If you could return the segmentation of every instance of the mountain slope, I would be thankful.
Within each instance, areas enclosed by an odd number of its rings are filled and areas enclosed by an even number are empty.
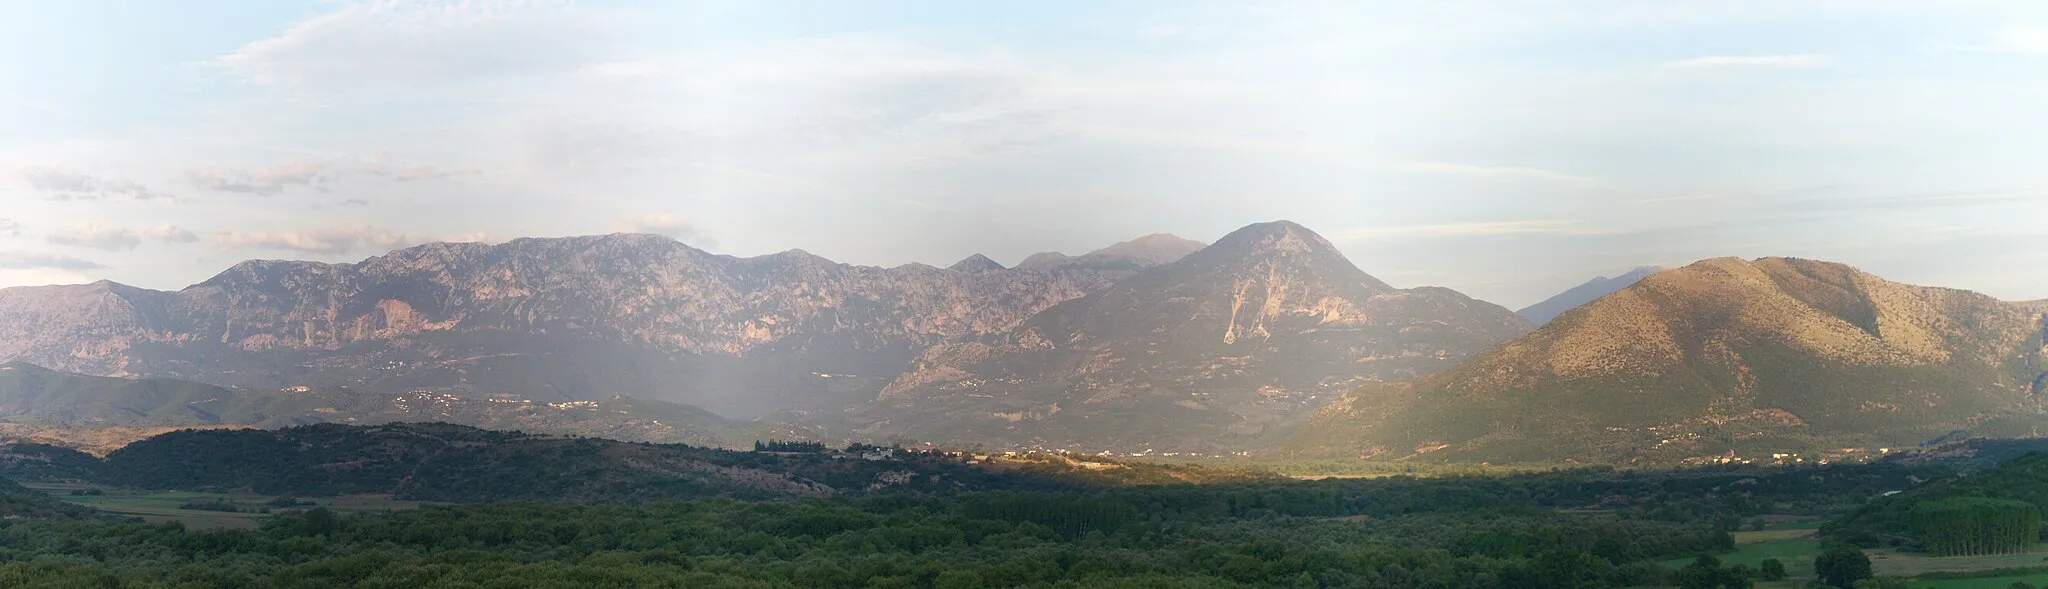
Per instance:
[[[1644,278],[1663,269],[1656,267],[1642,267],[1612,278],[1601,276],[1516,312],[1534,326],[1541,327],[1562,313],[1634,284]]]
[[[1172,263],[1153,267],[1085,296],[1053,306],[1003,335],[949,342],[927,350],[917,365],[882,390],[868,435],[902,434],[921,439],[1057,446],[1234,450],[1258,443],[1340,392],[1373,379],[1413,376],[1446,367],[1463,356],[1527,331],[1528,325],[1505,309],[1439,288],[1396,290],[1355,267],[1324,239],[1297,224],[1282,221],[1248,226]]]
[[[1961,429],[1985,435],[2024,435],[2043,420],[2034,384],[2043,372],[2041,315],[1976,293],[1893,283],[1839,264],[1806,260],[1721,258],[1658,273],[1622,290],[1562,314],[1543,328],[1474,357],[1457,368],[1419,379],[1361,387],[1325,409],[1286,445],[1301,454],[1487,460],[1672,461],[1727,453],[1754,458],[1775,452],[1910,445]]]

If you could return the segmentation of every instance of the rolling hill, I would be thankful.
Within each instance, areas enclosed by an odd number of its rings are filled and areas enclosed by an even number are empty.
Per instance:
[[[2037,312],[1971,292],[1893,283],[1840,264],[1786,258],[1720,258],[1658,273],[1627,288],[1563,314],[1539,330],[1491,349],[1450,370],[1412,380],[1361,386],[1321,412],[1285,444],[1295,454],[1440,460],[1658,462],[1727,458],[1769,460],[1774,453],[1813,453],[1913,445],[1955,432],[1988,436],[2028,436],[2048,424],[2042,412],[2044,318]]]
[[[26,427],[31,435],[0,428],[0,435],[63,443],[93,450],[100,444],[83,443],[100,431],[123,428],[137,438],[160,433],[163,428],[198,426],[235,426],[271,428],[322,423],[377,424],[396,422],[449,422],[488,428],[565,435],[599,436],[623,440],[706,445],[739,445],[775,431],[772,425],[734,423],[696,407],[619,396],[599,401],[544,402],[504,397],[467,397],[446,393],[416,391],[394,395],[335,388],[297,388],[267,391],[229,388],[172,379],[128,379],[70,374],[19,362],[0,364],[0,425]]]

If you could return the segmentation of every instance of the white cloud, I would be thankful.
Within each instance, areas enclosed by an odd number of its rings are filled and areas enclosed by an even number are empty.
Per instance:
[[[362,225],[318,229],[285,231],[228,231],[219,233],[212,241],[219,249],[245,249],[276,250],[321,255],[338,255],[374,249],[388,250],[431,242],[432,238],[425,235]]]
[[[21,232],[21,226],[17,221],[6,218],[0,218],[0,233],[6,234],[10,237],[18,237]]]
[[[47,241],[51,244],[99,249],[109,251],[132,250],[142,242],[135,231],[96,224],[87,224],[60,229],[47,236]]]
[[[0,270],[27,270],[42,269],[74,271],[100,269],[105,267],[95,262],[74,257],[54,254],[14,250],[12,251],[0,251]]]
[[[1683,68],[1819,68],[1832,65],[1832,57],[1822,54],[1783,54],[1777,55],[1723,56],[1705,56],[1665,63],[1664,67]]]
[[[186,181],[195,186],[213,191],[273,196],[295,186],[313,186],[318,184],[328,166],[327,161],[285,161],[277,164],[247,168],[211,167],[189,169],[185,174]]]
[[[141,200],[171,197],[170,195],[153,190],[141,184],[120,177],[100,176],[77,171],[46,167],[31,167],[23,170],[21,175],[31,188],[47,193],[50,200],[94,200],[104,197],[128,197]]]

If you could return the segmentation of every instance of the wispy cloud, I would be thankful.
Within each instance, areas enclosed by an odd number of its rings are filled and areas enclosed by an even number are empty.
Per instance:
[[[199,237],[193,232],[171,224],[164,224],[140,230],[136,234],[142,238],[158,240],[169,243],[192,243],[198,241]]]
[[[46,237],[49,244],[99,249],[109,251],[131,250],[140,245],[141,239],[134,231],[95,224],[88,224],[60,229]]]
[[[1604,232],[1565,220],[1520,220],[1506,221],[1404,225],[1358,228],[1331,233],[1332,240],[1349,241],[1391,239],[1414,239],[1539,234],[1564,235],[1596,235]]]
[[[388,250],[434,241],[430,236],[363,225],[316,229],[284,231],[229,231],[219,233],[212,241],[218,249],[251,249],[289,251],[308,254],[331,255],[345,254],[372,248]]]
[[[21,232],[21,227],[19,223],[12,219],[4,218],[0,218],[0,233],[3,233],[10,237],[18,237]]]
[[[328,164],[320,161],[291,161],[272,165],[247,168],[213,167],[189,169],[185,174],[186,181],[195,186],[212,191],[273,196],[295,186],[312,186],[318,183]]]
[[[18,251],[0,251],[0,269],[17,270],[44,269],[67,270],[88,270],[105,268],[101,264],[83,259],[69,256],[16,250]]]
[[[31,167],[23,170],[21,175],[31,188],[46,193],[51,200],[95,200],[105,197],[128,197],[141,200],[169,198],[169,194],[159,192],[141,184],[124,178],[96,175],[73,170],[45,167]]]
[[[411,0],[387,0],[353,4],[298,24],[275,36],[252,42],[216,59],[213,64],[256,85],[295,90],[349,91],[349,89],[451,83],[574,67],[605,47],[611,36],[605,22],[562,2],[479,1],[452,3]]]
[[[1664,63],[1664,67],[1677,68],[1757,68],[1761,69],[1780,68],[1791,69],[1827,67],[1832,64],[1832,58],[1824,54],[1782,54],[1778,55],[1758,55],[1736,56],[1719,55],[1698,57]]]

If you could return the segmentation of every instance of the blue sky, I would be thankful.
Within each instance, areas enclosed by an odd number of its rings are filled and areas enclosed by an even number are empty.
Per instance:
[[[2048,98],[2048,3],[2034,2],[1451,1],[1224,3],[1178,2],[0,2],[0,286],[107,280],[179,289],[246,257],[350,261],[420,242],[643,231],[666,233],[708,250],[749,256],[798,247],[851,264],[947,263],[977,252],[1011,264],[1038,250],[1077,253],[1147,233],[1168,232],[1207,241],[1251,222],[1290,218],[1325,234],[1365,270],[1398,286],[1440,285],[1516,308],[1597,275],[1718,256],[1800,256],[1842,261],[1899,281],[1974,289],[2009,299],[2048,297]]]

